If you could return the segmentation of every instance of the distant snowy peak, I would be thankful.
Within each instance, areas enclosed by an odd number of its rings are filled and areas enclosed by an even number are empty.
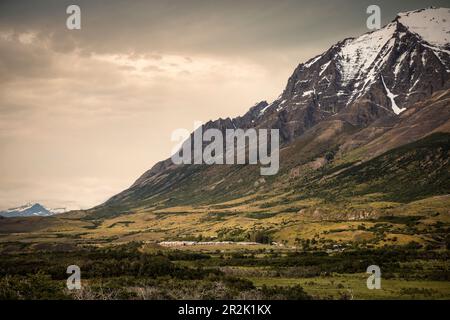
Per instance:
[[[401,13],[398,15],[396,20],[403,25],[410,31],[416,34],[431,45],[443,48],[448,48],[450,41],[450,9],[446,8],[435,8],[431,8]]]
[[[59,213],[65,212],[66,210],[62,208],[50,209],[50,210],[38,203],[33,204],[29,203],[28,204],[14,208],[8,209],[0,212],[0,216],[7,217],[21,217],[44,216],[48,216]]]

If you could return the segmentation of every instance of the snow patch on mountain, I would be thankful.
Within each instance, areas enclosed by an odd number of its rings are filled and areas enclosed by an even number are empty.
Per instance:
[[[259,116],[263,115],[269,107],[271,107],[273,103],[269,104],[260,110]]]
[[[306,90],[308,91],[304,91],[302,94],[302,97],[304,97],[312,95],[314,92],[314,90]]]
[[[310,67],[320,59],[323,55],[323,54],[317,56],[316,57],[311,59],[306,63],[304,65],[305,68],[309,68]]]
[[[402,112],[406,110],[406,108],[399,108],[396,103],[395,101],[395,97],[397,97],[397,95],[393,94],[387,87],[384,80],[383,76],[381,76],[382,82],[386,91],[387,95],[391,102],[391,106],[394,113],[398,115]]]
[[[401,70],[401,69],[403,62],[408,54],[408,51],[406,51],[402,53],[398,60],[398,62],[395,67],[394,72],[395,78],[396,80],[398,76]]]
[[[344,85],[358,77],[359,75],[366,74],[369,69],[379,54],[381,50],[390,39],[391,40],[396,29],[396,23],[389,23],[386,27],[370,33],[365,34],[355,39],[348,39],[342,47],[339,53],[340,58],[339,60],[339,64],[342,77],[342,81]]]
[[[326,63],[327,64],[321,66],[321,70],[319,74],[320,77],[327,69],[331,62],[331,59],[330,61]]]

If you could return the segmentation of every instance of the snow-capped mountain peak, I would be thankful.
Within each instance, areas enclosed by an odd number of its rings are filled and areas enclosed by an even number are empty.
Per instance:
[[[430,8],[406,12],[398,15],[396,20],[407,28],[411,32],[416,34],[422,39],[432,45],[443,48],[448,48],[450,41],[450,9],[446,8],[438,8],[430,7]]]
[[[427,97],[435,91],[447,87],[450,74],[450,46],[449,42],[450,26],[450,8],[429,8],[399,14],[394,20],[378,30],[368,32],[358,37],[345,39],[332,46],[329,50],[299,65],[291,77],[281,97],[273,103],[268,111],[277,112],[291,110],[297,112],[303,110],[308,114],[306,128],[316,122],[338,114],[345,114],[346,119],[357,125],[364,125],[386,113],[398,115],[410,105]],[[302,133],[301,127],[294,130]],[[342,113],[346,108],[347,112]]]
[[[8,209],[0,212],[0,216],[7,217],[21,217],[42,216],[48,216],[59,213],[65,212],[65,210],[61,208],[55,210],[51,209],[50,210],[38,203],[28,203],[28,204],[21,206],[13,208]]]
[[[244,127],[271,127],[281,129],[283,141],[289,141],[319,122],[332,117],[337,117],[358,126],[364,126],[383,116],[397,117],[411,105],[432,95],[436,91],[449,87],[450,69],[450,45],[448,41],[450,30],[450,8],[429,8],[399,14],[389,23],[379,30],[371,31],[354,38],[347,38],[337,43],[324,52],[299,65],[294,71],[281,95],[274,102],[251,108],[246,115],[232,120],[233,125]]]

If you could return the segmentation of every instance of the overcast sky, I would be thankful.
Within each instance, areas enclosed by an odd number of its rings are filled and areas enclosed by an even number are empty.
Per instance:
[[[297,65],[322,52],[341,39],[366,33],[367,5],[377,4],[381,7],[383,24],[394,19],[397,12],[433,6],[444,6],[448,1],[336,1],[232,0],[88,1],[7,1],[0,1],[0,210],[33,201],[51,207],[87,208],[98,204],[132,184],[136,178],[158,161],[168,157],[173,146],[169,135],[177,128],[192,128],[194,122],[243,114],[259,100],[272,101],[280,94],[293,70]],[[81,30],[67,30],[66,25],[66,7],[77,3],[81,8]]]

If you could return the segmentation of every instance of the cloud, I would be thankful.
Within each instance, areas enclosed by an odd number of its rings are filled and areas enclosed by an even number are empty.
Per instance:
[[[172,148],[171,132],[178,128],[191,129],[194,122],[242,114],[257,101],[274,99],[282,90],[290,74],[297,64],[323,51],[341,39],[365,32],[366,7],[371,1],[364,1],[230,0],[104,1],[78,0],[82,16],[82,29],[73,31],[66,29],[66,8],[73,1],[63,0],[22,1],[2,0],[0,4],[0,152],[0,207],[35,201],[51,206],[77,203],[81,207],[93,206],[125,188],[156,162],[168,157]],[[379,0],[384,21],[393,19],[397,11],[427,6],[423,1],[396,2]],[[443,5],[444,1],[434,1],[434,5]]]
[[[252,104],[255,98],[275,96],[280,89],[273,86],[273,76],[260,65],[233,57],[220,57],[203,55],[191,56],[158,53],[138,54],[86,54],[78,50],[66,52],[57,51],[45,41],[16,32],[12,35],[0,37],[1,65],[6,75],[1,79],[0,94],[0,147],[2,154],[0,161],[0,206],[15,205],[31,201],[42,202],[51,207],[77,204],[82,207],[94,206],[127,187],[144,171],[157,161],[169,156],[172,148],[171,131],[182,126],[190,129],[196,119],[207,120],[221,116],[240,114]],[[88,181],[79,177],[92,177]]]

